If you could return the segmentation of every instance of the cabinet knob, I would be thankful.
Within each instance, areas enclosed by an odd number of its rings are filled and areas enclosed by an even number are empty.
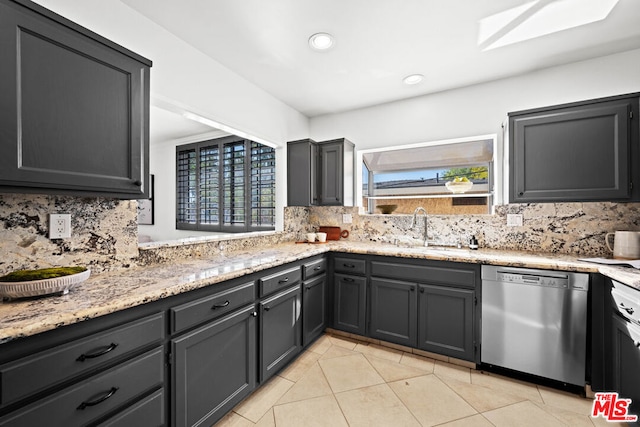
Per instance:
[[[640,348],[640,341],[634,341],[634,345],[639,348]]]
[[[270,307],[269,306],[265,306],[264,309],[264,311],[269,311],[270,309]]]
[[[420,290],[420,293],[424,293],[425,292],[424,288],[420,288],[419,292]]]
[[[411,292],[415,291],[415,287],[413,286],[412,286],[410,287],[410,291],[413,291]]]
[[[523,196],[525,194],[523,192],[519,192],[518,194],[519,196]]]
[[[255,311],[251,314],[253,317],[257,317],[258,315],[259,314]]]
[[[134,185],[139,187],[143,185],[141,184],[143,184],[141,180],[137,180],[133,182]]]

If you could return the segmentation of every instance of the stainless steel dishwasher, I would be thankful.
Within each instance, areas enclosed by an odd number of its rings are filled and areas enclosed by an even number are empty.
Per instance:
[[[579,386],[585,386],[587,312],[588,274],[494,266],[482,266],[482,328],[481,359],[483,363],[510,369]]]

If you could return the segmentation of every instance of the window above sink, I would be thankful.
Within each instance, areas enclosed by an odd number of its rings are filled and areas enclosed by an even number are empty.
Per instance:
[[[502,172],[500,168],[502,151],[498,144],[496,134],[478,136],[358,151],[358,175],[362,183],[358,187],[360,204],[369,214],[382,213],[411,214],[417,206],[424,206],[430,214],[490,214],[495,204],[501,203],[501,194]]]

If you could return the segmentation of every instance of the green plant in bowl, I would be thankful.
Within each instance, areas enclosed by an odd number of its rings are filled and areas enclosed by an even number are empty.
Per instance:
[[[58,267],[54,268],[50,268],[34,270],[19,270],[0,277],[0,282],[23,282],[48,279],[66,276],[81,273],[88,269],[84,267]]]

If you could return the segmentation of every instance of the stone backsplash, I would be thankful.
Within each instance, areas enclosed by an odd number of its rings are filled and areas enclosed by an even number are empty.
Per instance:
[[[476,235],[481,247],[499,249],[595,256],[611,256],[605,244],[605,233],[617,230],[640,230],[640,203],[623,203],[593,202],[589,203],[522,204],[497,206],[493,215],[428,215],[428,238],[442,245],[456,245],[459,241],[466,245],[471,235]],[[350,240],[410,244],[418,243],[423,239],[424,217],[420,214],[417,226],[411,227],[412,215],[358,215],[358,208],[328,207],[314,207],[310,209],[309,219],[312,229],[321,226],[339,226],[350,231]],[[523,227],[506,227],[506,214],[523,214]],[[351,213],[353,224],[342,223],[344,213]]]
[[[137,202],[100,198],[84,198],[60,196],[14,194],[0,194],[0,275],[15,270],[77,265],[86,266],[97,272],[127,267],[135,263],[138,256],[137,229]],[[50,213],[71,213],[72,238],[49,240],[48,235]]]
[[[69,265],[84,265],[97,272],[195,257],[215,257],[244,249],[300,240],[307,231],[312,231],[321,225],[341,227],[350,231],[350,241],[395,242],[410,245],[420,242],[424,228],[424,220],[421,216],[416,227],[410,227],[412,215],[358,215],[358,208],[330,207],[286,207],[284,213],[284,232],[264,233],[255,237],[238,237],[230,239],[184,241],[179,244],[172,243],[144,245],[138,250],[137,231],[137,202],[99,198],[13,194],[0,194],[0,275],[14,270]],[[466,243],[471,235],[476,235],[481,247],[500,249],[596,256],[610,256],[604,241],[606,232],[618,230],[640,230],[640,203],[559,203],[555,204],[530,204],[498,206],[494,215],[428,215],[429,239],[448,245],[454,245],[459,241]],[[72,237],[67,239],[48,240],[48,217],[49,213],[70,213],[72,217]],[[506,216],[509,212],[523,214],[523,227],[506,227]],[[342,224],[344,213],[352,214],[352,224]]]

